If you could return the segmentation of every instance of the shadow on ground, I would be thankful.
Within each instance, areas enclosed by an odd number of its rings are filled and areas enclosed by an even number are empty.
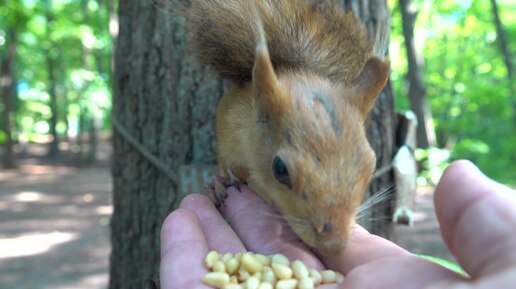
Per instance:
[[[109,166],[77,168],[55,163],[51,164],[28,158],[21,160],[17,170],[0,170],[0,288],[53,289],[71,288],[78,289],[87,289],[106,288],[108,281],[108,264],[110,251],[109,232],[109,219],[112,211],[111,200],[111,175]]]

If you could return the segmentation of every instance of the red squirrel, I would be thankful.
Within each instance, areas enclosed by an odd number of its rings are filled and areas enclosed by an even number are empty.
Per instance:
[[[190,0],[190,6],[185,10],[186,26],[192,36],[193,51],[201,62],[227,81],[229,85],[218,106],[216,128],[220,174],[234,183],[245,182],[268,203],[279,209],[289,225],[304,243],[326,255],[342,253],[355,220],[355,212],[361,201],[375,168],[375,155],[366,138],[364,123],[379,94],[389,78],[390,62],[373,55],[373,43],[362,24],[352,12],[344,11],[331,1],[303,0]],[[217,188],[211,199],[221,202],[226,191]]]

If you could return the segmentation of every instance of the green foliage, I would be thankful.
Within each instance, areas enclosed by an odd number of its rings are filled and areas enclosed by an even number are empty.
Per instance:
[[[515,185],[516,157],[516,110],[515,79],[512,84],[508,78],[508,74],[500,48],[490,1],[444,1],[414,0],[414,5],[419,12],[414,33],[418,50],[423,53],[425,65],[424,75],[428,98],[433,117],[439,148],[450,151],[450,160],[464,158],[473,161],[488,175],[500,181]],[[394,74],[393,80],[396,93],[399,97],[397,107],[400,110],[410,109],[404,77],[407,71],[407,67],[401,27],[401,17],[397,7],[393,7],[392,53]],[[504,26],[513,63],[516,55],[516,2],[498,0],[501,19]]]
[[[14,28],[17,36],[17,46],[15,66],[15,77],[17,81],[16,122],[16,135],[24,135],[30,140],[49,131],[49,120],[54,113],[58,116],[58,132],[62,135],[78,133],[79,120],[99,119],[105,129],[110,129],[109,116],[111,108],[111,68],[112,40],[108,30],[109,16],[108,1],[90,0],[73,1],[69,0],[2,0],[7,3],[0,8],[0,55],[11,39],[1,38],[8,30]],[[51,85],[55,86],[58,106],[56,111],[52,111],[50,104]],[[55,74],[53,84],[49,73],[49,63],[53,63]]]
[[[417,255],[422,258],[436,263],[446,268],[462,275],[466,276],[466,274],[464,270],[462,268],[455,264],[449,261],[431,256],[425,255]]]

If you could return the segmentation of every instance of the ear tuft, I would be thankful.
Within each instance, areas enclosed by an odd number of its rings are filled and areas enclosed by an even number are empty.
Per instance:
[[[372,108],[379,94],[386,84],[389,78],[390,70],[390,62],[387,60],[383,60],[377,57],[370,57],[367,61],[358,77],[353,84],[354,88],[356,92],[354,101],[359,108],[364,118]]]
[[[280,115],[289,104],[289,99],[279,83],[275,73],[265,41],[265,37],[263,35],[257,45],[255,60],[253,71],[253,80],[252,78],[254,92],[257,98],[257,102],[261,105],[265,112],[273,116]]]

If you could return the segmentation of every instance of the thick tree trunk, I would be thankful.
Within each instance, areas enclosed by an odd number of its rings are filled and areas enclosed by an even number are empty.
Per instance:
[[[5,169],[16,168],[15,154],[13,149],[14,147],[13,133],[14,119],[14,103],[16,92],[16,85],[14,67],[14,63],[16,52],[16,45],[17,41],[16,36],[16,32],[13,27],[8,30],[8,36],[7,40],[8,42],[6,55],[1,59],[0,68],[0,91],[4,107],[3,116],[4,131],[6,136],[6,142],[4,146],[4,153],[3,166]]]
[[[391,161],[395,152],[395,129],[397,125],[397,120],[394,109],[394,96],[391,82],[389,81],[387,85],[379,97],[375,106],[371,112],[366,126],[368,139],[377,156],[377,169],[365,198],[366,200],[380,193],[391,193],[394,184],[394,180],[391,167]],[[353,11],[365,24],[372,38],[375,39],[375,51],[378,55],[387,57],[388,52],[390,29],[390,14],[385,0],[372,0],[368,1],[348,0],[339,0],[340,4],[344,7]],[[393,227],[390,218],[392,214],[393,201],[391,197],[381,202],[374,204],[363,216],[358,222],[371,232],[389,238],[392,236],[392,231]]]
[[[411,7],[411,0],[400,0],[399,3],[403,21],[403,31],[407,55],[408,67],[407,77],[409,81],[409,97],[411,110],[416,114],[418,120],[417,135],[417,146],[421,148],[426,148],[436,145],[436,137],[433,124],[431,111],[427,100],[426,89],[423,78],[423,62],[421,58],[418,54],[414,42],[414,27],[417,14]]]
[[[112,244],[110,288],[141,288],[141,282],[155,274],[159,266],[159,235],[161,224],[168,213],[177,205],[180,198],[178,178],[180,165],[212,162],[215,158],[214,120],[216,103],[222,92],[222,82],[213,80],[195,62],[187,52],[189,48],[186,38],[182,19],[158,8],[152,1],[121,1],[119,9],[120,28],[115,57],[115,92],[113,112],[114,134],[114,152],[113,168],[114,190],[114,212],[112,220]],[[375,107],[368,123],[369,139],[377,154],[379,168],[388,168],[394,151],[394,130],[395,122],[392,91],[389,85]],[[367,2],[355,0],[346,4],[364,19],[371,32],[382,31],[379,52],[385,55],[388,42],[389,16],[385,1],[373,1]],[[388,206],[372,212],[363,223],[375,232],[388,237],[391,226],[371,221],[389,214]],[[387,170],[373,181],[371,192],[376,193],[392,185],[392,173]]]
[[[189,47],[186,41],[186,33],[183,27],[183,19],[161,10],[153,1],[121,1],[119,9],[120,28],[115,57],[115,92],[113,112],[114,134],[114,153],[113,168],[114,190],[114,212],[111,224],[112,230],[112,244],[110,288],[141,288],[141,282],[155,274],[159,266],[159,234],[161,225],[165,217],[178,203],[178,167],[183,164],[198,164],[215,159],[215,137],[214,120],[216,104],[222,92],[222,84],[209,77],[194,61],[193,57],[187,54]]]

